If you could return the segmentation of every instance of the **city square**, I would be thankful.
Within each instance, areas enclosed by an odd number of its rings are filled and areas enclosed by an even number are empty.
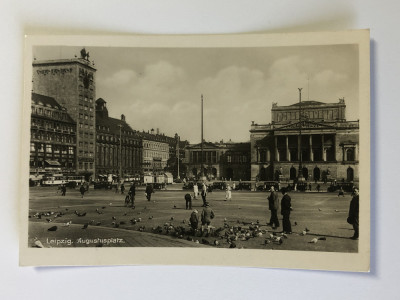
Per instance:
[[[37,240],[44,247],[199,247],[232,248],[231,244],[235,244],[235,249],[293,250],[302,251],[347,252],[358,252],[358,241],[349,239],[353,234],[353,227],[346,222],[351,198],[350,192],[339,197],[337,193],[326,192],[327,185],[322,184],[321,193],[315,190],[304,192],[290,192],[293,210],[291,214],[292,234],[282,235],[282,226],[274,229],[267,225],[270,217],[267,197],[270,192],[254,191],[232,191],[232,201],[225,201],[225,191],[215,190],[207,195],[207,200],[216,216],[211,223],[213,230],[209,236],[198,232],[195,236],[190,232],[189,219],[192,210],[186,210],[184,196],[192,191],[182,190],[182,184],[168,185],[166,190],[155,191],[150,202],[146,200],[144,187],[137,187],[136,191],[135,208],[126,207],[124,202],[125,196],[114,190],[95,189],[91,187],[82,199],[78,190],[68,188],[65,197],[54,187],[30,187],[29,228],[29,247],[37,247]],[[203,208],[201,197],[192,201],[193,209],[197,209],[200,215]],[[55,231],[49,231],[53,227],[57,227]]]

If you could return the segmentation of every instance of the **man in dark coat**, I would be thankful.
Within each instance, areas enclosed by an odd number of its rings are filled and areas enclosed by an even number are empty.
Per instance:
[[[192,209],[192,197],[188,192],[184,197],[186,201],[186,209]]]
[[[192,231],[193,235],[196,235],[196,233],[198,229],[199,218],[198,217],[198,211],[196,209],[191,213],[190,220],[190,224]]]
[[[204,182],[202,185],[201,197],[202,195],[203,205],[201,206],[205,207],[206,205],[206,201],[207,203],[206,199],[207,195],[207,188]]]
[[[204,226],[207,226],[207,236],[209,235],[210,231],[210,224],[215,215],[208,202],[207,201],[201,215],[201,223],[202,221],[201,229],[202,235],[204,231]]]
[[[131,203],[132,201],[132,207],[134,207],[134,203],[136,191],[135,183],[132,183],[132,184],[129,190],[128,195],[130,198]]]
[[[269,205],[269,209],[271,212],[271,216],[270,221],[268,225],[272,226],[273,229],[280,226],[278,218],[277,213],[279,206],[279,201],[277,193],[275,192],[275,188],[272,186],[270,190],[271,192],[269,196],[268,197]]]
[[[80,187],[80,191],[82,199],[84,196],[84,194],[86,190],[83,183],[82,183]]]
[[[350,203],[349,213],[348,220],[347,218],[348,223],[352,224],[354,229],[354,234],[352,238],[351,236],[351,239],[358,240],[359,236],[359,192],[358,188],[355,188],[353,192],[353,197]]]
[[[152,185],[153,184],[147,184],[145,194],[146,192],[146,197],[148,201],[151,201],[151,195],[154,191]]]
[[[291,204],[291,199],[287,192],[286,188],[283,188],[281,192],[282,192],[283,196],[281,202],[281,213],[283,217],[283,222],[282,220],[283,226],[283,232],[287,234],[291,234],[292,232],[291,224],[290,219],[290,213],[292,209]]]

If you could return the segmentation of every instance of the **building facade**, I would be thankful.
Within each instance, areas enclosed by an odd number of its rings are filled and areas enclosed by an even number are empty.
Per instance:
[[[80,58],[39,61],[35,60],[33,63],[33,92],[39,94],[52,97],[58,101],[60,105],[66,108],[69,114],[76,124],[76,145],[77,151],[75,165],[75,173],[89,177],[94,175],[95,171],[95,105],[96,89],[95,78],[96,70],[93,63],[89,61],[88,53],[82,49]]]
[[[39,174],[47,172],[53,172],[74,173],[76,169],[76,123],[69,115],[66,108],[60,105],[54,98],[34,93],[32,93],[31,104],[31,123],[30,166],[30,174]]]
[[[111,118],[108,114],[108,110],[104,99],[100,98],[96,100],[96,163],[97,177],[109,177],[109,175],[119,176],[120,172],[123,177],[130,175],[137,177],[142,174],[143,151],[142,140],[140,136],[129,125],[126,121],[125,116],[121,114],[121,119]]]
[[[251,180],[296,180],[299,174],[299,169],[301,164],[303,177],[307,180],[317,180],[334,179],[343,181],[358,181],[359,151],[359,121],[347,121],[345,117],[345,100],[340,98],[338,103],[325,103],[314,101],[305,101],[288,106],[279,106],[273,102],[271,124],[261,125],[253,123],[250,130],[251,148]]]
[[[250,143],[235,143],[231,142],[225,143],[222,141],[218,143],[203,142],[203,161],[202,156],[201,144],[190,145],[186,147],[186,155],[185,164],[187,177],[199,179],[202,173],[202,160],[203,162],[203,173],[207,178],[209,180],[250,180]]]

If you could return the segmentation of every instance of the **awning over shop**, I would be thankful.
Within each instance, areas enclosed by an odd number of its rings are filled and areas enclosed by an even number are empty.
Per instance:
[[[45,160],[45,163],[49,165],[50,166],[54,166],[58,167],[62,165],[57,161],[51,160]]]
[[[173,178],[173,175],[171,173],[167,172],[165,172],[165,176],[168,178]]]

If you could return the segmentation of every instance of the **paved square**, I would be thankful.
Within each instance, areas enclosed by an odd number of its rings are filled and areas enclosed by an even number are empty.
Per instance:
[[[97,246],[130,247],[214,247],[229,248],[228,238],[235,244],[236,248],[345,252],[358,252],[358,242],[349,239],[353,234],[353,229],[346,221],[351,195],[347,194],[343,197],[338,197],[336,193],[290,192],[293,210],[291,216],[293,234],[281,237],[282,226],[274,230],[266,225],[270,217],[267,197],[267,192],[233,191],[231,201],[225,201],[225,191],[214,191],[208,195],[207,199],[216,215],[212,222],[215,233],[208,237],[176,233],[176,228],[189,230],[190,210],[186,210],[184,196],[188,191],[171,189],[178,187],[168,186],[168,191],[155,191],[150,202],[146,200],[143,187],[137,188],[135,209],[124,207],[124,196],[111,190],[90,190],[82,200],[78,190],[68,189],[65,197],[61,196],[55,187],[35,187],[30,189],[29,230],[29,246],[34,246],[35,238],[41,242],[44,247],[93,247]],[[200,215],[202,210],[201,199],[193,200],[193,209],[197,209]],[[257,227],[257,237],[246,235],[249,230]],[[240,232],[234,241],[231,229]],[[326,237],[314,243],[310,243],[314,238]],[[56,231],[47,231],[54,226],[58,226]],[[307,227],[308,231],[305,236],[301,234]],[[36,217],[37,213],[41,213],[41,218]],[[88,224],[87,228],[83,230],[84,224]],[[281,223],[280,210],[278,214]]]

